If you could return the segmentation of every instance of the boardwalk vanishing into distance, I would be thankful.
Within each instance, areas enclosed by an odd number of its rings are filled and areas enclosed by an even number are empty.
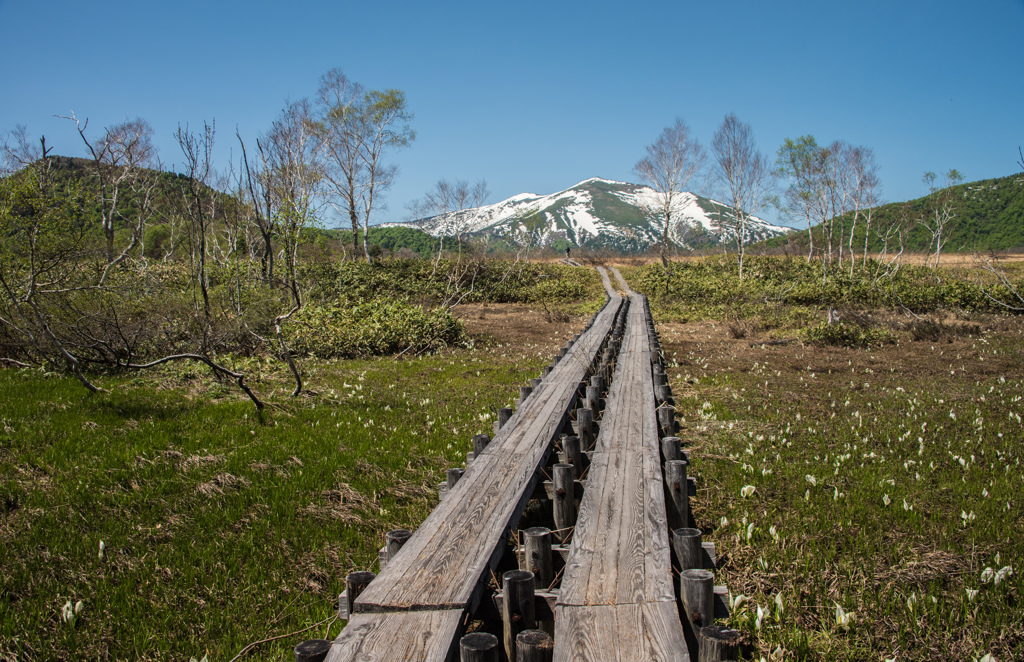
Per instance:
[[[652,369],[652,351],[647,331],[647,313],[642,296],[630,290],[616,269],[615,276],[628,295],[628,308],[624,333],[594,452],[572,544],[557,600],[554,656],[561,660],[688,660],[672,579],[670,545]]]
[[[548,660],[687,661],[704,645],[705,635],[725,641],[722,656],[735,652],[735,633],[718,636],[712,619],[728,614],[712,592],[713,548],[700,544],[700,530],[690,528],[688,498],[692,491],[675,428],[672,401],[646,299],[632,290],[613,268],[620,289],[614,288],[606,270],[598,267],[608,297],[604,306],[530,387],[522,387],[517,411],[501,410],[493,439],[478,434],[466,469],[452,469],[441,487],[442,501],[415,532],[392,531],[381,554],[381,573],[351,573],[339,609],[349,622],[334,642],[321,642],[329,662],[401,660]],[[518,524],[530,501],[551,502],[554,529],[535,527],[519,532]],[[485,632],[465,634],[470,621],[502,623],[504,640]]]

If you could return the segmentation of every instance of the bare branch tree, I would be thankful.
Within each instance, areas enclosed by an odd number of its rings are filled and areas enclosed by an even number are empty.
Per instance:
[[[928,202],[929,207],[918,222],[931,236],[931,243],[934,257],[933,268],[937,268],[940,262],[942,250],[948,238],[948,234],[955,218],[955,203],[953,195],[953,187],[963,182],[964,176],[957,169],[951,169],[944,175],[944,181],[941,186],[936,184],[937,176],[934,172],[926,172],[921,180],[928,186],[930,194]]]
[[[85,232],[76,190],[58,187],[52,178],[50,153],[43,137],[38,152],[34,152],[23,135],[14,151],[23,166],[18,174],[0,181],[0,234],[5,240],[0,246],[0,284],[7,306],[0,307],[8,315],[0,314],[0,323],[15,334],[28,339],[30,349],[38,360],[48,361],[57,356],[86,388],[94,393],[103,391],[83,374],[80,361],[53,330],[51,320],[61,311],[60,300],[53,306],[45,302],[54,295],[53,289],[62,287],[75,277],[83,249]]]
[[[716,224],[721,229],[734,233],[737,244],[739,265],[739,280],[743,280],[743,267],[744,247],[747,239],[748,223],[752,215],[764,206],[774,193],[775,179],[768,160],[758,149],[750,125],[742,122],[730,112],[713,136],[710,148],[712,161],[712,177],[721,190],[723,198],[731,208],[731,216],[724,219],[720,213]]]
[[[204,122],[202,133],[194,133],[186,127],[179,127],[175,135],[185,159],[186,176],[181,179],[181,194],[177,202],[187,226],[193,277],[193,293],[198,288],[202,304],[201,310],[205,321],[204,334],[208,333],[211,316],[211,308],[206,264],[207,256],[207,238],[214,214],[210,185],[213,174],[212,152],[215,136],[215,124]]]
[[[27,127],[19,124],[2,139],[3,147],[3,153],[0,159],[0,176],[7,176],[37,161],[43,157],[43,151],[33,141],[29,139]],[[40,142],[45,144],[45,137],[42,137]]]
[[[445,234],[450,232],[456,236],[460,255],[462,251],[463,236],[472,217],[467,211],[482,205],[490,194],[485,180],[479,180],[472,186],[465,180],[450,181],[443,177],[421,199],[414,200],[406,206],[414,218],[439,217],[438,230],[439,246],[434,265],[435,273],[443,252]]]
[[[146,176],[146,169],[156,165],[156,148],[152,142],[153,130],[146,120],[138,118],[107,127],[100,140],[90,140],[86,134],[88,120],[80,121],[73,112],[61,118],[73,121],[82,140],[90,154],[99,189],[99,204],[101,225],[105,240],[105,255],[107,266],[100,279],[100,283],[104,282],[111,268],[126,259],[132,250],[142,243],[145,226],[151,211],[152,193],[157,180]],[[125,221],[125,196],[130,191],[134,192],[140,205],[130,226],[132,230],[129,244],[117,254],[115,250],[115,236],[117,220]]]
[[[863,216],[865,225],[864,234],[864,247],[862,261],[862,267],[867,265],[868,248],[874,209],[881,204],[881,183],[878,173],[879,168],[875,160],[873,150],[866,147],[854,147],[849,152],[851,180],[852,184],[851,204],[853,213],[849,239],[849,250],[851,257],[851,278],[854,271],[854,249],[853,244],[858,220]]]
[[[689,181],[704,167],[706,155],[702,147],[692,134],[688,125],[678,117],[674,124],[664,129],[656,141],[646,147],[646,156],[635,164],[634,171],[641,179],[653,187],[657,195],[656,210],[664,224],[661,252],[661,260],[665,269],[670,270],[667,253],[670,242],[670,230],[677,213],[676,207]]]
[[[267,223],[277,228],[284,243],[285,267],[285,286],[290,295],[291,305],[288,311],[275,317],[274,326],[280,350],[296,382],[292,397],[296,396],[303,390],[302,378],[284,338],[282,324],[302,308],[303,302],[297,277],[298,248],[302,232],[316,222],[316,205],[323,180],[323,171],[320,154],[324,144],[315,133],[311,104],[307,98],[297,102],[288,104],[259,144],[263,166],[263,188],[267,193]]]

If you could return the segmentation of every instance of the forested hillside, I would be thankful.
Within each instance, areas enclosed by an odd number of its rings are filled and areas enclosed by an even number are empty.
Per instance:
[[[954,185],[946,192],[940,191],[910,201],[885,204],[872,210],[868,242],[869,251],[896,250],[901,240],[906,251],[933,253],[936,239],[927,227],[941,203],[940,196],[948,194],[950,216],[944,237],[943,252],[978,251],[1024,249],[1024,173],[1010,176]],[[807,229],[798,229],[792,234],[767,240],[761,245],[769,248],[786,246],[802,251],[807,250]],[[862,211],[856,225],[853,242],[858,251],[864,248],[866,212]],[[853,215],[849,213],[842,217],[844,236],[848,237]],[[816,246],[822,245],[824,238],[821,226],[814,228]],[[838,222],[834,230],[838,236],[840,227]]]

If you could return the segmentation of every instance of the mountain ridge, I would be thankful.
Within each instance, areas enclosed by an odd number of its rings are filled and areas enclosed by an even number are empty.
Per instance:
[[[642,251],[661,241],[665,226],[655,207],[658,195],[651,187],[592,176],[564,190],[549,194],[520,193],[494,204],[417,219],[401,223],[384,223],[383,227],[415,227],[435,237],[457,235],[518,242],[525,240],[559,249],[569,246],[608,247],[629,252]],[[731,210],[723,204],[690,192],[681,192],[673,207],[675,220],[669,234],[673,242],[683,247],[694,248],[733,240],[734,233],[716,228],[714,221],[718,216],[731,216]],[[775,225],[756,217],[750,218],[746,241],[756,241],[792,232],[792,228]]]

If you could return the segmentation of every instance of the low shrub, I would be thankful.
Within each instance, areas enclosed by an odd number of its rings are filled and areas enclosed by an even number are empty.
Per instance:
[[[830,324],[824,321],[816,325],[805,329],[804,333],[806,341],[814,344],[847,347],[865,347],[896,342],[896,336],[889,330],[876,327],[867,328],[841,322]]]
[[[285,333],[293,350],[299,354],[344,358],[388,354],[409,350],[417,352],[435,350],[458,344],[466,339],[465,327],[446,309],[426,310],[405,300],[377,299],[353,305],[331,304],[315,304],[306,306],[287,323]]]

